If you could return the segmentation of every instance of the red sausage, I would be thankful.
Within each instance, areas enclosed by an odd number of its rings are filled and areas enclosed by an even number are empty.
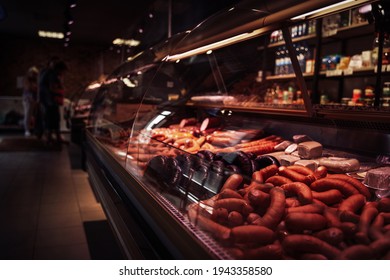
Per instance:
[[[359,244],[357,245],[353,245],[343,250],[339,256],[338,255],[338,259],[345,260],[365,260],[372,259],[374,254],[373,255],[373,250],[368,246]]]
[[[315,233],[315,234],[312,235],[332,245],[336,246],[342,242],[344,238],[344,235],[342,230],[336,227],[332,227],[325,229]]]
[[[274,185],[275,186],[280,186],[284,184],[290,183],[294,182],[293,181],[286,177],[278,175],[276,175],[269,177],[266,181],[266,183],[270,183]]]
[[[319,179],[311,183],[310,188],[315,191],[321,192],[322,191],[326,191],[332,189],[337,189],[346,197],[348,197],[354,194],[358,194],[359,193],[353,185],[349,184],[349,183],[338,179],[324,178],[323,179]]]
[[[215,201],[214,206],[214,208],[224,208],[228,210],[228,212],[235,211],[239,212],[246,216],[250,213],[253,212],[253,209],[246,200],[237,198],[224,198],[226,199],[222,199]]]
[[[304,175],[286,167],[287,166],[281,166],[280,168],[279,166],[278,174],[280,175],[288,178],[294,182],[302,182],[309,185],[314,181],[315,181],[315,177],[312,175]]]
[[[360,209],[363,207],[366,202],[366,200],[365,196],[359,193],[360,194],[355,194],[350,196],[340,203],[340,205],[338,209],[340,212],[345,211],[350,211],[354,213],[355,213]]]
[[[295,213],[290,213],[286,216],[285,220],[286,226],[287,229],[293,232],[302,232],[306,230],[321,230],[327,227],[327,221],[325,217],[323,215],[315,213],[293,212]]]
[[[281,187],[286,193],[288,197],[291,194],[296,194],[298,198],[302,205],[311,203],[313,199],[312,197],[312,193],[309,187],[305,184],[301,182],[292,182],[294,183],[290,183],[282,185]]]
[[[329,174],[328,176],[329,178],[338,179],[345,181],[351,184],[352,185],[362,194],[368,199],[372,198],[371,197],[371,194],[368,188],[362,183],[358,180],[354,178],[344,174]]]
[[[324,166],[320,166],[315,170],[314,175],[314,176],[317,180],[320,179],[325,178],[327,175],[327,168]]]
[[[308,235],[302,234],[293,234],[285,237],[282,243],[282,247],[290,254],[301,253],[312,253],[324,255],[327,259],[336,259],[340,254],[340,250],[324,241],[316,237]]]
[[[263,178],[263,180],[267,180],[270,177],[274,175],[278,172],[278,166],[274,164],[273,164],[259,170]]]
[[[238,226],[231,229],[231,241],[235,243],[242,243],[264,245],[272,243],[275,239],[275,235],[273,231],[267,227],[254,225],[241,225],[243,226]]]
[[[338,203],[342,201],[343,197],[342,193],[339,190],[335,189],[332,189],[322,192],[312,191],[312,195],[313,199],[316,199],[326,204],[327,205],[332,205]]]
[[[222,240],[227,240],[230,238],[231,230],[228,228],[215,222],[212,220],[201,215],[199,215],[199,213],[196,209],[196,207],[191,207],[188,211],[188,216],[190,220],[190,221],[203,230],[207,231],[211,234],[216,238]]]
[[[306,204],[306,205],[294,207],[287,208],[286,210],[286,214],[298,212],[309,213],[313,213],[322,214],[324,210],[324,208],[322,205],[316,204]]]
[[[290,165],[292,166],[287,166],[287,168],[295,171],[301,174],[306,176],[309,175],[314,175],[314,172],[309,168],[305,166],[297,165]]]
[[[230,175],[226,181],[225,182],[220,191],[222,192],[223,190],[228,189],[236,190],[237,189],[240,187],[243,181],[243,179],[242,175],[238,174],[235,173],[235,174]]]
[[[284,190],[279,187],[274,187],[270,192],[270,205],[267,210],[263,217],[254,221],[253,224],[258,225],[265,226],[271,229],[275,229],[278,224],[279,224],[283,217],[285,212],[285,197]]]
[[[282,259],[283,255],[283,251],[282,248],[280,244],[271,244],[256,248],[252,248],[245,250],[244,254],[245,258],[246,259],[267,260],[278,260]]]

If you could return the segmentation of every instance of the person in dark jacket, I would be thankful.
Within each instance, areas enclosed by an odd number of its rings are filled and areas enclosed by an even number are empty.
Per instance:
[[[53,134],[56,138],[57,144],[63,141],[61,136],[60,129],[60,106],[63,106],[64,97],[63,74],[68,70],[67,65],[62,61],[60,60],[53,63],[52,66],[47,69],[41,78],[40,83],[40,101],[43,106],[44,110],[44,120],[47,140],[48,144],[53,143]]]

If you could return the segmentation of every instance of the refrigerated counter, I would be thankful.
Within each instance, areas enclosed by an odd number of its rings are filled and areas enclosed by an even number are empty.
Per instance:
[[[372,11],[382,7],[380,1],[353,1],[328,12],[302,14],[334,3],[330,1],[294,1],[287,3],[258,4],[254,1],[244,1],[235,7],[212,16],[192,30],[175,36],[131,58],[110,75],[101,86],[92,104],[87,135],[87,168],[92,185],[97,193],[121,247],[129,259],[291,259],[388,258],[388,250],[377,249],[375,242],[390,243],[386,221],[389,201],[388,194],[390,143],[390,110],[383,102],[386,93],[377,89],[390,80],[386,69],[370,61],[372,69],[364,74],[357,67],[344,72],[320,72],[320,58],[342,46],[345,56],[356,55],[356,42],[365,41],[367,36],[374,38],[375,30],[383,33],[361,7],[368,4]],[[375,87],[373,102],[360,103],[360,99],[351,97],[355,103],[343,104],[342,100],[348,96],[350,87],[362,87],[367,85]],[[320,232],[336,228],[339,240],[324,241]],[[362,229],[370,226],[359,221],[367,214],[379,229],[370,233]],[[355,34],[345,38],[337,32],[349,29]],[[347,209],[348,201],[356,197],[358,205]],[[329,102],[319,102],[323,93],[326,88]],[[360,255],[354,254],[355,246],[364,247]],[[322,34],[324,28],[333,28],[333,33]],[[375,205],[375,210],[366,213],[368,205]],[[280,65],[281,51],[286,57]],[[302,214],[302,206],[311,210]],[[360,53],[367,50],[361,45]]]

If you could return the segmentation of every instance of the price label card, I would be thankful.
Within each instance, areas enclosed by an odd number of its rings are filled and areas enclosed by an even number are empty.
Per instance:
[[[343,72],[342,70],[327,70],[326,73],[326,77],[328,77],[341,76]]]
[[[352,68],[348,68],[343,70],[343,74],[347,76],[348,75],[353,75],[353,69]]]

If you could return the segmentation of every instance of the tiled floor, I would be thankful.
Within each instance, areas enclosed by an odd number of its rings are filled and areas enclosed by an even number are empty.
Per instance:
[[[92,190],[88,180],[88,174],[77,165],[79,147],[71,143],[67,145],[62,145],[61,149],[47,149],[19,151],[16,149],[9,151],[2,149],[0,153],[0,259],[99,259],[122,259],[121,255],[106,219],[105,215]],[[19,139],[25,137],[21,135],[6,135],[0,134],[0,140],[7,138]]]

